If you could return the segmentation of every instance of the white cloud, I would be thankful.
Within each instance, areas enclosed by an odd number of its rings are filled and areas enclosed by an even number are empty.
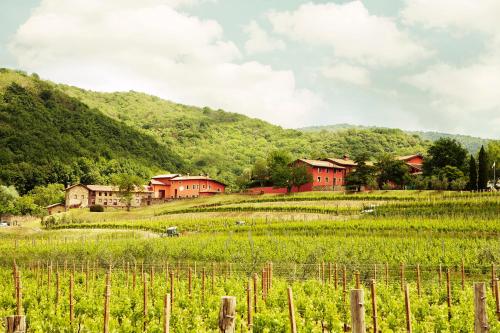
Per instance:
[[[369,85],[371,81],[369,71],[365,68],[358,66],[349,65],[349,64],[336,63],[322,69],[322,73],[324,77],[332,79],[344,81],[353,84],[362,86]]]
[[[305,3],[293,12],[270,12],[268,17],[273,26],[275,32],[294,40],[320,46],[332,47],[336,57],[344,58],[364,64],[370,65],[397,66],[413,63],[429,56],[431,52],[416,42],[405,32],[400,30],[393,19],[370,14],[361,1],[354,1],[343,4],[328,3],[324,4]]]
[[[245,44],[245,49],[247,53],[252,54],[263,53],[277,50],[281,50],[285,49],[285,43],[281,40],[273,38],[268,34],[266,30],[262,29],[256,21],[251,21],[248,25],[244,27],[244,31],[249,37]]]
[[[420,24],[428,28],[454,29],[458,33],[473,31],[482,32],[486,34],[500,34],[500,1],[496,0],[408,0],[402,14],[404,21],[409,24]]]
[[[181,103],[210,106],[265,119],[286,126],[295,126],[309,112],[321,105],[321,99],[310,91],[297,88],[293,72],[284,70],[277,71],[268,66],[256,62],[240,63],[241,55],[235,44],[224,39],[222,27],[215,21],[202,19],[180,12],[171,6],[192,3],[196,0],[149,0],[140,2],[129,0],[77,0],[69,2],[62,0],[44,0],[27,21],[18,29],[9,47],[22,69],[36,72],[49,79],[90,89],[107,91],[131,89],[150,93]]]

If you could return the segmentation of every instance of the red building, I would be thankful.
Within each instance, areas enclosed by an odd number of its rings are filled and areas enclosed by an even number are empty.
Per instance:
[[[343,169],[342,176],[342,180],[340,186],[345,186],[346,184],[345,180],[346,176],[356,168],[357,164],[354,160],[350,159],[347,155],[344,155],[343,158],[328,158],[324,159],[324,160],[329,162],[338,167],[342,167]]]
[[[165,175],[160,175],[152,177],[149,185],[150,185],[154,194],[153,198],[160,199],[189,198],[195,198],[201,196],[206,196],[225,192],[226,185],[219,181],[212,179],[207,176],[184,176],[177,174],[167,174]]]
[[[420,153],[416,153],[418,154],[397,157],[397,159],[403,161],[408,165],[410,172],[411,175],[415,175],[422,174],[423,166],[423,157]]]
[[[312,183],[308,183],[301,186],[298,190],[298,192],[319,190],[328,191],[340,189],[344,184],[345,167],[334,164],[328,161],[304,159],[299,159],[292,163],[294,165],[302,165],[306,166],[308,173],[312,175]]]

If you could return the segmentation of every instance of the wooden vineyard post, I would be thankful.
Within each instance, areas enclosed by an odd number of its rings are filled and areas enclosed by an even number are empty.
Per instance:
[[[74,302],[73,298],[74,290],[74,276],[73,272],[70,273],[69,290],[69,313],[70,325],[73,325],[74,319]]]
[[[405,286],[404,296],[405,302],[406,323],[406,327],[407,333],[412,333],[412,329],[411,312],[410,302],[409,293],[409,288],[407,283]]]
[[[204,304],[205,300],[205,289],[206,275],[206,271],[205,267],[203,267],[202,272],[202,284],[201,289],[202,294],[201,296],[202,300],[202,304]]]
[[[236,325],[235,326],[236,314],[236,297],[232,296],[224,296],[221,300],[221,306],[219,314],[219,326],[220,332],[227,333],[234,333]]]
[[[16,266],[15,277],[15,285],[16,305],[16,315],[20,317],[23,313],[22,300],[22,288],[21,275],[20,271],[19,271]]]
[[[192,269],[190,266],[188,269],[188,294],[190,298],[192,295]]]
[[[497,318],[500,322],[500,303],[499,286],[499,282],[498,278],[497,278],[494,285],[495,296],[496,310]]]
[[[170,331],[170,324],[171,304],[171,298],[170,293],[169,295],[168,292],[164,298],[164,303],[163,322],[163,333],[169,333]]]
[[[254,273],[253,278],[253,287],[254,305],[254,312],[257,313],[257,302],[258,298],[257,296],[258,292],[257,288],[258,284],[258,278],[257,273]]]
[[[360,289],[352,289],[350,296],[350,308],[352,323],[352,333],[366,333],[365,318],[364,290]]]
[[[451,317],[451,307],[452,303],[451,296],[451,289],[450,274],[450,270],[448,267],[447,272],[447,298],[448,314],[448,318],[450,321]]]
[[[462,290],[465,290],[465,271],[464,264],[464,260],[462,257],[461,266],[461,280]]]
[[[336,262],[334,265],[334,287],[336,291],[338,288],[338,267]]]
[[[492,264],[491,267],[491,288],[494,299],[496,297],[495,294],[494,284],[496,280],[496,271],[495,264]]]
[[[402,261],[400,264],[400,278],[401,290],[404,291],[405,279],[405,269],[404,264]]]
[[[265,302],[266,299],[267,283],[267,276],[266,271],[267,270],[263,269],[262,274],[262,287],[261,285],[262,293],[262,298]]]
[[[388,287],[389,275],[389,271],[388,264],[386,261],[385,266],[385,281],[386,287]]]
[[[174,277],[175,279],[173,270],[172,272],[171,270],[170,275],[170,293],[171,301],[170,299],[171,307],[172,308],[173,308],[174,302]]]
[[[110,277],[110,272],[106,272],[106,283],[104,296],[105,300],[104,301],[104,316],[103,333],[109,333],[109,327],[110,307],[110,298],[111,294]]]
[[[291,333],[297,333],[297,329],[294,311],[294,306],[292,288],[290,287],[288,287],[288,304],[289,316],[291,328]]]
[[[143,326],[143,331],[146,332],[147,327],[148,307],[148,297],[147,280],[146,276],[144,276],[143,281]]]
[[[15,316],[10,316],[6,317],[6,332],[9,333],[25,333],[26,331],[26,317],[21,315],[13,315]]]
[[[251,329],[252,325],[252,305],[251,286],[251,280],[249,280],[248,283],[246,290],[247,292],[247,325],[249,330]]]
[[[211,287],[211,291],[212,295],[214,293],[215,283],[215,263],[212,263],[212,274]]]
[[[345,305],[346,303],[347,285],[347,278],[346,267],[344,264],[343,271],[343,299]]]
[[[360,275],[359,271],[356,271],[355,274],[355,289],[360,289]]]
[[[371,283],[371,293],[372,307],[373,327],[373,331],[374,333],[378,333],[378,327],[377,308],[376,289],[376,280],[372,278]]]
[[[441,288],[442,284],[442,266],[443,265],[439,264],[438,273],[438,278],[439,288]]]
[[[420,270],[420,266],[418,263],[416,267],[417,283],[417,292],[419,298],[421,295],[421,281]]]
[[[489,328],[487,315],[486,298],[486,290],[485,283],[474,283],[474,310],[475,308],[474,315],[474,333],[485,333],[489,332]]]

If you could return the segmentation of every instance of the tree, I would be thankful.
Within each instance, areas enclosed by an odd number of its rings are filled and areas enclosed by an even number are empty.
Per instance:
[[[125,203],[128,211],[130,211],[130,209],[134,193],[141,187],[143,183],[142,179],[134,175],[124,174],[118,174],[113,177],[112,181],[114,185],[118,186],[119,190],[119,194],[121,198]]]
[[[424,160],[424,164],[423,167],[425,175],[436,175],[440,169],[446,166],[451,166],[456,167],[465,172],[465,163],[467,152],[459,142],[454,139],[446,138],[441,138],[436,141],[433,144],[428,150],[428,158]]]
[[[38,186],[29,192],[29,194],[33,199],[35,204],[42,207],[45,207],[51,204],[60,203],[64,202],[65,194],[65,190],[64,185],[60,184],[49,184],[45,186]]]
[[[467,189],[471,191],[474,191],[478,189],[478,181],[477,166],[476,161],[473,155],[470,156],[469,165],[469,180],[467,184]]]
[[[269,171],[269,177],[274,187],[284,187],[288,188],[290,186],[291,176],[291,169],[289,165],[291,161],[291,157],[289,153],[281,150],[277,150],[270,153],[267,160],[267,163]]]
[[[389,155],[385,155],[376,163],[377,173],[378,171],[377,182],[380,189],[383,185],[390,182],[395,184],[403,188],[410,180],[409,168],[403,161],[396,159]]]
[[[478,188],[479,190],[483,190],[487,189],[488,181],[488,176],[489,166],[488,159],[484,146],[481,146],[481,148],[479,152],[478,161]]]
[[[269,177],[269,173],[267,163],[265,159],[257,159],[251,171],[252,179],[258,182],[262,188]]]
[[[487,151],[487,155],[488,155],[491,166],[492,179],[497,178],[493,180],[495,185],[500,174],[500,140],[492,140],[488,142]]]
[[[288,193],[290,193],[293,186],[295,186],[300,189],[301,186],[305,184],[309,183],[313,181],[312,174],[309,173],[306,166],[304,165],[296,165],[291,167],[291,172],[290,174],[291,178],[289,184],[287,188]]]
[[[356,169],[352,172],[347,175],[346,180],[347,185],[356,186],[358,187],[358,190],[360,190],[362,186],[368,186],[376,184],[375,177],[375,172],[376,170],[374,166],[367,164],[368,156],[367,154],[362,154],[355,158],[355,162],[357,163]]]
[[[0,218],[1,218],[3,214],[12,214],[14,209],[14,205],[15,201],[19,198],[19,195],[15,188],[16,187],[11,186],[7,187],[7,186],[0,185]]]

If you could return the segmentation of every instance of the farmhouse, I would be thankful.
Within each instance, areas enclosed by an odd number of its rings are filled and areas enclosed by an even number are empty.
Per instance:
[[[46,208],[49,216],[50,215],[61,213],[66,211],[66,208],[64,204],[60,203],[56,203],[48,206],[46,206]]]
[[[103,185],[89,185],[77,184],[67,188],[65,196],[66,208],[77,208],[88,207],[96,204],[105,206],[120,207],[126,207],[126,203],[122,199],[119,192],[119,188],[117,186]],[[150,205],[153,193],[148,186],[144,186],[137,189],[134,194],[131,204],[132,207]]]
[[[168,174],[164,175],[158,175],[153,177],[149,184],[150,187],[153,193],[153,198],[158,199],[194,198],[201,196],[208,196],[216,194],[223,193],[225,190],[226,185],[219,181],[213,179],[208,176],[189,176],[191,175],[184,176],[177,174]]]
[[[422,174],[423,164],[423,155],[419,153],[416,153],[418,154],[403,156],[398,156],[397,159],[405,162],[408,166],[410,170],[410,174],[415,175]]]

